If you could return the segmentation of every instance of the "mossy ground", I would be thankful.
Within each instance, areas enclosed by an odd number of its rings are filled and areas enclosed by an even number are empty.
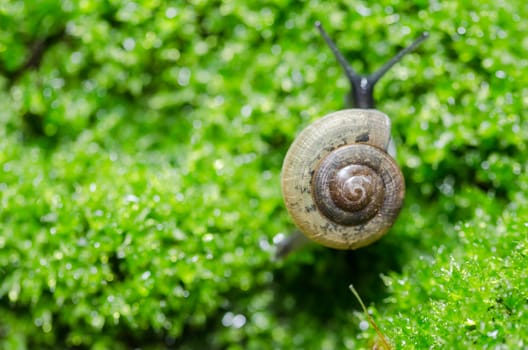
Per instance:
[[[528,348],[528,151],[528,122],[524,115],[528,97],[528,4],[523,1],[462,1],[430,2],[382,1],[372,5],[365,2],[197,1],[183,5],[161,1],[6,1],[0,4],[0,319],[0,349],[53,348],[306,349],[370,348],[377,338],[347,286],[353,282],[381,328],[395,348]],[[358,251],[346,252],[311,246],[279,262],[272,261],[274,237],[294,230],[282,202],[279,181],[282,159],[295,134],[312,121],[341,107],[348,85],[332,55],[312,25],[319,19],[358,72],[371,72],[426,29],[431,35],[425,44],[398,64],[376,87],[377,107],[392,117],[399,162],[407,182],[406,204],[394,228],[380,242]]]

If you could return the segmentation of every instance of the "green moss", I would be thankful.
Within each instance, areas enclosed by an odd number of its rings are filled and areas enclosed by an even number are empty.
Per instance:
[[[259,3],[200,1],[188,6],[151,1],[7,1],[0,8],[0,47],[0,348],[116,348],[308,349],[369,348],[377,339],[347,286],[353,283],[380,327],[397,348],[522,348],[528,346],[524,328],[528,321],[528,230],[527,121],[523,114],[528,96],[526,41],[528,6],[523,2],[419,2],[339,3],[268,1]],[[342,107],[348,83],[312,24],[320,19],[357,71],[370,72],[427,29],[432,36],[394,68],[376,87],[377,107],[392,117],[399,162],[408,184],[404,209],[392,231],[378,243],[358,251],[344,252],[311,246],[282,261],[272,261],[274,237],[294,230],[282,202],[279,183],[281,161],[296,133],[316,118]]]

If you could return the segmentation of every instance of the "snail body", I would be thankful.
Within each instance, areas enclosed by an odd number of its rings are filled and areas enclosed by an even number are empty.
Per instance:
[[[390,229],[397,217],[403,204],[405,189],[404,177],[395,161],[389,153],[391,142],[391,123],[389,117],[384,113],[375,109],[372,95],[373,87],[380,77],[406,53],[410,51],[426,38],[426,33],[410,46],[402,51],[375,73],[369,76],[358,76],[348,65],[320,24],[316,24],[330,47],[343,67],[352,86],[351,96],[356,108],[340,110],[329,114],[317,120],[302,131],[293,142],[284,159],[281,176],[281,185],[286,208],[299,230],[312,240],[325,246],[338,249],[356,249],[372,243],[380,238]]]

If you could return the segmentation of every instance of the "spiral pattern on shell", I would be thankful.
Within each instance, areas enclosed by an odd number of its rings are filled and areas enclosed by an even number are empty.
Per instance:
[[[386,115],[376,110],[364,110],[352,109],[333,113],[318,120],[301,132],[290,148],[284,162],[282,172],[282,188],[286,206],[298,228],[310,238],[323,245],[339,249],[354,249],[367,245],[380,238],[392,225],[398,215],[403,202],[404,192],[404,179],[396,163],[386,152],[390,139],[390,122]]]
[[[380,152],[372,146],[358,144],[340,147],[322,160],[316,170],[312,180],[312,191],[315,203],[322,214],[334,222],[346,226],[360,224],[370,219],[378,213],[383,203],[385,192],[384,181],[369,164],[369,157],[379,156],[374,152]],[[364,158],[352,157],[360,154],[367,156]]]

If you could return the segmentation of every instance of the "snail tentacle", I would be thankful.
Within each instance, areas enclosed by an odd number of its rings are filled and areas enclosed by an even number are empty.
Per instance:
[[[379,69],[368,77],[370,84],[374,85],[378,80],[407,54],[412,51],[421,44],[424,40],[428,38],[429,36],[428,32],[423,32],[414,42],[400,51],[392,58],[387,62]]]
[[[386,73],[408,53],[412,51],[424,41],[429,36],[428,32],[424,32],[410,45],[400,51],[380,68],[375,72],[369,75],[363,75],[356,73],[346,60],[335,44],[323,28],[321,23],[318,20],[315,25],[319,30],[322,36],[333,53],[337,60],[344,70],[345,74],[349,81],[351,86],[352,106],[358,108],[365,108],[367,109],[376,107],[373,95],[373,90],[375,85],[384,74]]]

